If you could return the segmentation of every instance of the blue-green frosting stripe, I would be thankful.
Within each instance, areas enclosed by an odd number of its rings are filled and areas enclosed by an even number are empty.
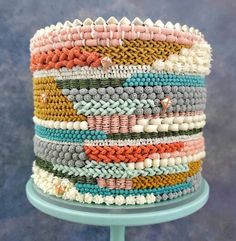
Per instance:
[[[136,86],[160,86],[158,85],[165,86],[187,86],[204,87],[205,85],[205,78],[201,76],[197,75],[191,75],[177,74],[179,75],[168,73],[138,73],[133,75],[129,78],[123,83],[123,87]]]
[[[82,143],[85,140],[102,140],[107,139],[107,138],[106,134],[102,131],[96,130],[70,130],[54,129],[43,127],[44,126],[35,125],[35,132],[37,136],[50,140],[68,142],[78,142]]]
[[[101,188],[97,185],[93,184],[86,184],[76,183],[75,186],[77,190],[81,193],[86,194],[84,193],[89,193],[93,195],[101,195],[105,196],[114,195],[122,195],[126,197],[132,195],[145,195],[153,193],[154,195],[167,194],[173,192],[177,192],[184,189],[193,187],[192,186],[192,181],[188,181],[190,182],[186,182],[179,184],[160,188],[144,189],[128,189],[130,190],[124,189],[117,189]]]

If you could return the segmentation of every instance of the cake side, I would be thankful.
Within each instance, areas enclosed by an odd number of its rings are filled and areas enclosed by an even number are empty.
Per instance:
[[[205,157],[204,137],[202,131],[206,118],[204,111],[206,102],[205,76],[210,73],[211,47],[198,30],[169,22],[165,25],[159,20],[154,23],[149,19],[143,22],[137,17],[131,23],[126,17],[118,21],[113,16],[106,21],[100,17],[94,21],[87,19],[83,22],[76,20],[72,23],[68,21],[47,27],[36,32],[30,43],[31,58],[30,67],[33,74],[35,135],[34,142],[35,161],[33,165],[33,177],[35,184],[48,194],[85,203],[128,205],[151,203],[172,199],[195,191],[200,187],[202,163]]]

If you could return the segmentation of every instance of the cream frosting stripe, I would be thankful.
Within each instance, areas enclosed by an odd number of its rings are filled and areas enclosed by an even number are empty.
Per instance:
[[[49,120],[44,120],[40,119],[35,116],[33,118],[33,122],[37,125],[39,125],[48,128],[52,129],[56,129],[79,130],[88,130],[88,122],[86,121],[80,121],[70,122],[62,121],[64,122]]]
[[[188,116],[180,116],[160,118],[149,118],[137,119],[136,123],[137,124],[132,127],[132,132],[140,132],[140,128],[142,133],[143,131],[147,132],[151,132],[149,130],[150,129],[152,133],[152,129],[153,127],[156,131],[157,127],[163,131],[167,128],[168,131],[169,127],[165,127],[167,126],[165,125],[171,125],[175,124],[179,126],[173,126],[173,128],[178,128],[176,129],[181,130],[186,130],[196,128],[201,128],[205,125],[205,121],[206,117],[205,114],[196,114],[198,115]],[[44,120],[40,119],[35,116],[33,118],[33,122],[37,125],[52,129],[56,129],[79,130],[88,130],[88,122],[86,121],[80,121],[70,122],[62,121],[64,122],[49,120]],[[174,131],[174,130],[170,129],[171,130]]]
[[[183,172],[180,166],[191,162],[198,161],[204,159],[206,154],[205,151],[200,151],[192,155],[172,157],[168,158],[158,158],[152,159],[148,158],[143,162],[135,162],[137,163],[132,162],[115,164],[113,163],[105,163],[93,161],[86,161],[86,166],[82,167],[70,166],[59,164],[53,164],[53,170],[61,171],[64,173],[68,173],[72,174],[76,176],[91,176],[95,178],[97,177],[102,178],[128,178],[140,176],[147,176],[162,175],[162,174],[166,175],[172,173]],[[110,167],[111,169],[110,171],[107,167]]]

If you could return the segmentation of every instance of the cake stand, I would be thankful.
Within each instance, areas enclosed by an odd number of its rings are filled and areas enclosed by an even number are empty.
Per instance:
[[[184,217],[193,213],[200,209],[207,202],[209,194],[209,187],[207,182],[203,178],[201,188],[196,192],[176,199],[154,204],[139,206],[110,206],[90,204],[79,204],[78,202],[68,201],[52,196],[47,195],[34,185],[31,179],[27,182],[26,189],[27,197],[31,204],[38,209],[43,212],[54,217],[68,221],[79,223],[102,226],[110,226],[110,241],[125,241],[125,226],[137,226],[162,223],[178,219]]]

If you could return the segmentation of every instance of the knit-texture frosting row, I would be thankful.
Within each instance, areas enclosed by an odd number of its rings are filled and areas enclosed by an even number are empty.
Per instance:
[[[83,21],[78,20],[52,25],[36,32],[30,42],[30,69],[33,75],[34,114],[33,120],[35,125],[34,147],[35,159],[33,165],[33,179],[35,184],[47,194],[83,203],[93,203],[101,205],[141,205],[162,202],[194,192],[201,186],[201,174],[202,166],[206,154],[203,133],[202,131],[206,123],[205,109],[207,93],[205,85],[205,78],[210,72],[211,48],[200,32],[195,28],[169,22],[135,19],[131,21],[124,17],[119,21],[113,17],[106,20],[100,17],[95,20],[87,19]]]

